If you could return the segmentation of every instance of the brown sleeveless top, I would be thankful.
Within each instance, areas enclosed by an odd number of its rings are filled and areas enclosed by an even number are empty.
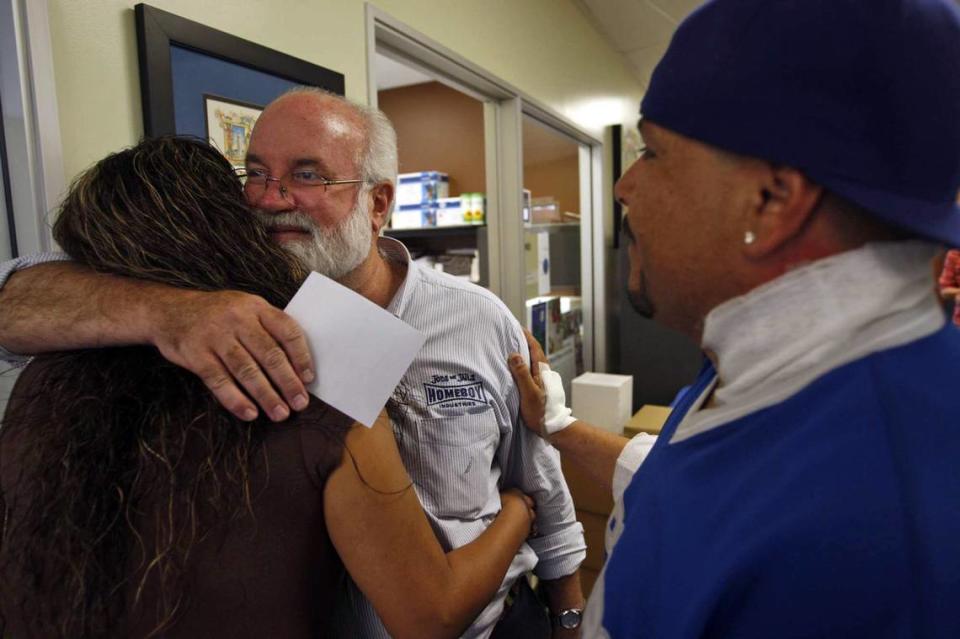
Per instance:
[[[252,517],[247,515],[218,528],[192,548],[185,578],[185,600],[172,625],[159,636],[174,639],[192,637],[267,637],[302,638],[327,636],[327,622],[344,569],[326,533],[322,494],[327,476],[340,464],[344,437],[354,421],[312,397],[310,408],[285,422],[266,429],[263,454],[251,470]],[[7,505],[30,498],[30,482],[19,481],[22,472],[30,473],[21,453],[31,448],[31,431],[17,426],[17,399],[43,371],[39,360],[25,370],[15,387],[0,436],[0,490]],[[17,585],[0,572],[0,629],[5,621],[7,635],[20,638],[33,636],[29,601],[21,608]],[[155,581],[147,581],[138,606],[132,607],[133,587],[128,588],[126,619],[116,636],[143,637],[154,627],[158,593]],[[16,508],[10,508],[5,534],[19,534]],[[142,537],[149,541],[153,526],[149,520],[137,523]],[[0,571],[4,565],[4,548],[0,545]],[[135,572],[131,584],[139,582]]]

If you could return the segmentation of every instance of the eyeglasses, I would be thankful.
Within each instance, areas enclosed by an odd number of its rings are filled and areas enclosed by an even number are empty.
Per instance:
[[[275,177],[260,169],[238,169],[236,173],[245,191],[251,199],[258,200],[264,196],[270,182],[276,182],[278,186],[281,197],[288,200],[291,193],[301,190],[323,187],[325,193],[332,185],[372,183],[367,179],[329,179],[319,175],[316,171],[305,169],[293,171],[285,176]]]

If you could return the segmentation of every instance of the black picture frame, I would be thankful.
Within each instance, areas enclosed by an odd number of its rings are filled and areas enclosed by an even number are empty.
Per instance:
[[[8,228],[9,244],[12,259],[19,256],[16,229],[16,222],[14,212],[12,194],[12,184],[9,171],[9,163],[7,153],[7,148],[3,123],[3,118],[0,117],[0,181],[2,185],[4,200],[4,209],[6,213],[6,220]],[[4,113],[2,101],[2,96],[0,96],[0,116]]]
[[[612,166],[613,186],[615,186],[617,181],[622,174],[622,143],[623,127],[619,124],[611,126],[612,132]],[[620,241],[623,210],[621,203],[616,196],[614,196],[612,209],[613,217],[613,249],[620,249]]]
[[[170,48],[176,47],[283,79],[297,85],[315,86],[340,95],[344,95],[344,76],[340,73],[142,3],[134,6],[136,26],[144,132],[149,137],[178,133],[174,105],[174,82]],[[245,96],[227,96],[241,101]]]

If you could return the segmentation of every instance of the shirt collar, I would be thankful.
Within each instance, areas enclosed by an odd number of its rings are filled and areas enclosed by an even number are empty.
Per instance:
[[[406,273],[403,281],[390,302],[385,309],[399,318],[402,314],[420,278],[418,267],[412,259],[408,250],[404,244],[393,238],[382,236],[378,238],[378,248],[383,256],[390,260],[402,263],[407,265]]]
[[[939,248],[921,241],[875,243],[808,264],[713,309],[705,320],[703,348],[715,353],[719,380],[711,408],[690,414],[678,428],[672,441],[677,441],[763,407],[781,401],[824,373],[874,352],[905,344],[939,330],[946,320],[934,294],[932,260]]]

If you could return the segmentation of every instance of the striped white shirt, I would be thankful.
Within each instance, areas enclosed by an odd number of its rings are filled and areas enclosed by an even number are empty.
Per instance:
[[[517,578],[532,569],[540,578],[555,579],[574,573],[585,557],[584,529],[576,520],[573,503],[561,472],[558,453],[522,426],[519,420],[519,395],[506,362],[509,352],[528,353],[521,327],[502,302],[489,291],[443,273],[428,270],[411,261],[402,243],[381,237],[380,250],[391,259],[409,263],[406,278],[387,309],[427,336],[424,346],[401,381],[398,393],[403,396],[405,416],[394,425],[399,449],[432,526],[445,550],[461,547],[478,537],[500,511],[500,488],[517,487],[537,501],[537,524],[540,535],[523,545],[511,564],[500,590],[462,636],[472,638],[489,636],[501,613],[506,593]],[[373,608],[351,581],[345,595],[347,605],[339,606],[334,636],[388,637]]]

